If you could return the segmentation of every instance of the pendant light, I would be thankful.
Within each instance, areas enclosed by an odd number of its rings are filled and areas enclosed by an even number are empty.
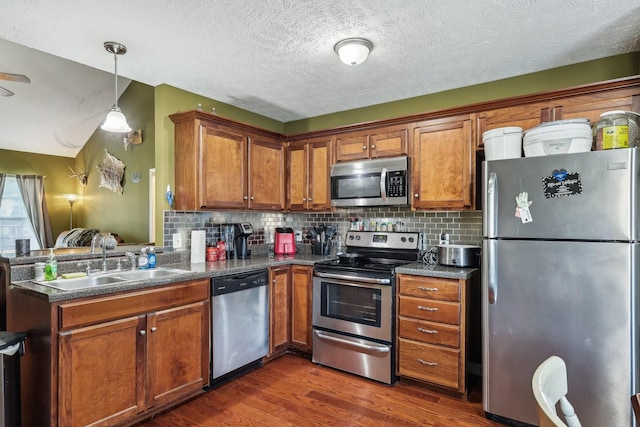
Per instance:
[[[124,115],[120,110],[118,106],[118,83],[117,60],[118,55],[123,55],[127,52],[127,48],[122,44],[115,42],[105,42],[104,47],[107,51],[114,54],[115,72],[115,104],[111,111],[110,111],[101,127],[103,130],[111,132],[123,133],[130,132],[132,129],[128,124]]]
[[[348,65],[357,65],[363,63],[367,58],[370,52],[373,48],[373,44],[369,40],[362,38],[350,38],[339,41],[334,47],[334,50],[339,56],[342,62]]]

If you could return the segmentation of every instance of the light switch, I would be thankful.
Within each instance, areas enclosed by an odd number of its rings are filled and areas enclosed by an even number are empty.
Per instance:
[[[173,236],[173,249],[176,250],[182,248],[182,237],[181,233],[173,233],[172,238]]]
[[[295,237],[295,241],[298,242],[302,242],[303,240],[302,231],[298,230],[296,230],[295,232],[294,230]]]

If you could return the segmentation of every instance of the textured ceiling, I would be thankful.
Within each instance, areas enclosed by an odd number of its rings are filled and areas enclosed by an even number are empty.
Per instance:
[[[126,44],[129,52],[118,61],[119,75],[154,86],[165,83],[284,122],[438,92],[609,56],[640,50],[640,0],[395,0],[240,0],[232,1],[198,0],[156,0],[152,2],[124,0],[3,0],[0,23],[0,72],[28,74],[33,84],[0,83],[17,94],[13,98],[0,97],[0,148],[74,156],[113,105],[113,58],[102,49],[103,41],[113,40]],[[368,38],[375,46],[366,63],[354,68],[341,63],[332,48],[338,40],[355,36]],[[66,62],[45,54],[35,69],[23,60],[38,56],[38,50],[73,62]],[[36,110],[43,109],[42,130],[31,129]],[[63,118],[59,126],[43,118],[57,108]],[[35,49],[22,51],[6,41]]]

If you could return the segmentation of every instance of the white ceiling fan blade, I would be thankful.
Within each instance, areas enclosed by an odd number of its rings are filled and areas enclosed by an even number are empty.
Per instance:
[[[0,80],[12,81],[14,82],[29,83],[31,82],[29,78],[28,77],[24,75],[7,73],[1,73],[0,71]]]
[[[0,86],[0,95],[7,97],[12,96],[15,94],[11,91],[7,90],[7,89]]]

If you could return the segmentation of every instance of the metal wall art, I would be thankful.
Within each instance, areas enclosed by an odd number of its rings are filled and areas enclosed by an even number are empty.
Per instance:
[[[100,183],[99,187],[108,189],[118,194],[123,194],[123,189],[124,171],[126,166],[124,163],[112,155],[105,148],[102,164],[98,165],[97,168],[100,172]]]

